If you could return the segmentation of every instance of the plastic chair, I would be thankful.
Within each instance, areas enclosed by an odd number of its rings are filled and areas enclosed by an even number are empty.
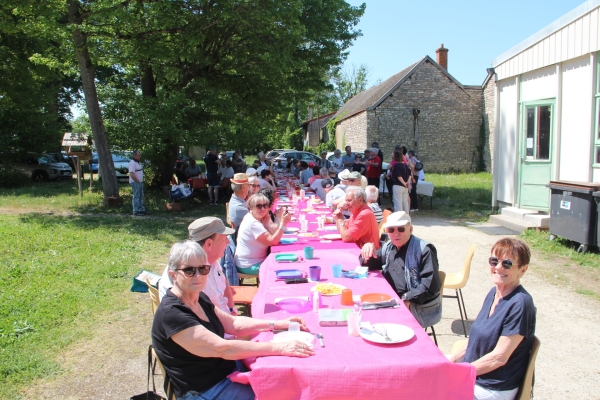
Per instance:
[[[519,390],[514,400],[528,400],[533,397],[534,375],[536,357],[540,347],[541,343],[538,337],[534,335],[532,346],[530,351],[528,364],[525,376],[522,383],[519,387]]]
[[[229,218],[229,212],[228,214],[229,206],[229,202],[227,202],[226,204],[225,202],[226,210],[226,223],[230,225],[232,229],[235,229],[235,225],[233,224]]]
[[[150,278],[146,277],[145,281],[148,287],[148,291],[151,301],[152,311],[153,315],[154,315],[160,303],[159,291],[151,284],[149,279]]]
[[[171,386],[171,384],[163,365],[157,356],[155,351],[153,347],[152,350],[152,354],[154,358],[155,362],[159,367],[164,378],[164,389],[168,400],[177,400],[176,396],[175,395]]]
[[[251,309],[252,303],[254,298],[258,291],[258,287],[248,286],[231,286],[231,289],[235,292],[233,296],[234,304],[239,304],[244,305],[247,309],[250,317],[252,316]]]
[[[382,214],[383,217],[382,220],[379,225],[379,230],[380,236],[383,232],[383,227],[389,216],[392,212],[391,210],[385,209]]]
[[[470,273],[470,269],[476,246],[473,244],[470,248],[461,271],[457,273],[447,273],[445,284],[443,286],[444,289],[455,289],[455,295],[444,295],[443,298],[456,298],[457,300],[465,337],[468,337],[465,324],[465,319],[468,319],[461,289],[466,286]],[[464,318],[463,315],[463,310],[464,312]]]
[[[446,278],[446,274],[445,272],[440,270],[441,271],[438,271],[440,282],[440,286],[442,289],[443,290],[445,278]],[[433,324],[432,326],[428,327],[425,328],[425,331],[427,331],[427,328],[431,328],[432,332],[431,336],[432,334],[435,343],[439,348],[436,335]]]
[[[463,349],[467,346],[468,342],[468,339],[463,339],[455,341],[452,347],[451,352],[452,355],[456,354],[459,351]]]

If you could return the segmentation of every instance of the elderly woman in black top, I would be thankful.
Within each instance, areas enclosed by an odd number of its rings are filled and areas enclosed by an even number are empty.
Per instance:
[[[229,315],[214,306],[202,291],[206,285],[210,268],[204,251],[200,245],[192,240],[173,245],[170,253],[168,271],[174,285],[164,298],[156,312],[152,329],[152,342],[158,357],[164,366],[178,400],[235,399],[254,399],[255,395],[251,387],[233,382],[226,377],[231,373],[242,368],[241,362],[235,361],[248,357],[281,355],[286,356],[307,357],[315,354],[308,345],[297,341],[284,343],[254,342],[239,340],[224,340],[224,333],[242,336],[277,329],[287,329],[291,321],[299,322],[302,330],[306,330],[304,321],[298,317],[292,317],[285,320],[271,321]]]
[[[513,400],[525,375],[530,351],[534,337],[536,321],[536,310],[531,296],[520,283],[520,279],[527,271],[530,258],[530,251],[526,244],[518,240],[510,238],[503,238],[496,242],[492,248],[489,260],[490,271],[494,285],[486,297],[483,306],[471,328],[468,344],[460,351],[449,358],[454,362],[468,362],[476,367],[477,374],[474,399],[488,399]]]

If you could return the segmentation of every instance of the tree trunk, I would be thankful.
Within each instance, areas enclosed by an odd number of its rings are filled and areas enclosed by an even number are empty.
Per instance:
[[[98,154],[99,166],[102,177],[102,184],[105,204],[108,198],[113,197],[119,198],[119,189],[111,153],[105,131],[98,99],[95,83],[95,74],[93,64],[87,46],[87,35],[82,32],[79,28],[73,30],[72,34],[81,75],[82,85],[96,149]],[[78,26],[82,25],[83,21],[80,11],[80,4],[79,0],[68,0],[68,6],[69,22]]]

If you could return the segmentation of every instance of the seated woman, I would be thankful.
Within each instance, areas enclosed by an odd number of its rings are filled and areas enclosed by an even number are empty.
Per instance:
[[[520,285],[520,279],[527,271],[530,258],[530,250],[526,244],[518,240],[510,238],[503,238],[496,242],[492,248],[489,260],[490,270],[495,287],[491,289],[485,299],[481,310],[471,328],[468,343],[464,348],[449,358],[454,362],[468,362],[475,366],[477,375],[475,386],[474,399],[514,399],[524,378],[535,331],[536,319],[536,310],[531,295]]]
[[[257,275],[261,264],[267,258],[269,246],[278,244],[282,236],[285,229],[285,225],[291,220],[291,214],[286,211],[282,214],[280,223],[277,229],[273,232],[270,231],[270,200],[261,193],[251,196],[247,203],[249,212],[244,218],[239,229],[237,239],[237,247],[235,257],[235,262],[238,272],[246,274]]]
[[[310,347],[297,341],[284,343],[256,342],[237,340],[224,340],[224,333],[243,336],[266,330],[287,329],[291,321],[299,322],[302,330],[306,330],[304,321],[298,317],[292,317],[285,320],[271,321],[229,315],[211,303],[206,294],[202,292],[206,285],[211,266],[208,264],[206,254],[200,245],[196,242],[189,240],[173,245],[169,256],[168,271],[174,285],[163,298],[155,314],[152,329],[152,342],[157,355],[164,367],[178,400],[233,399],[255,399],[255,394],[250,386],[232,382],[227,376],[234,371],[243,369],[243,365],[238,360],[249,357],[278,355],[287,356],[307,357],[314,354]]]
[[[260,173],[261,178],[260,179],[260,189],[269,189],[274,190],[275,188],[275,184],[271,171],[268,169],[263,169]]]

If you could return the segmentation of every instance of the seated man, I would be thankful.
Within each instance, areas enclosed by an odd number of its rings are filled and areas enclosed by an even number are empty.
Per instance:
[[[377,250],[377,243],[368,243],[363,246],[361,260],[363,264],[367,263],[370,267],[382,267],[384,277],[404,302],[418,322],[425,328],[433,325],[441,320],[442,306],[441,283],[439,279],[439,269],[436,249],[433,245],[412,235],[411,217],[402,210],[391,214],[384,225],[385,230],[390,239],[381,249]]]
[[[376,218],[377,224],[380,224],[383,218],[382,211],[378,203],[377,203],[379,192],[378,188],[372,185],[370,185],[365,188],[365,190],[367,197],[367,202],[369,206],[373,212]]]
[[[320,168],[318,177],[312,183],[310,187],[317,195],[321,201],[325,202],[326,198],[326,194],[330,191],[326,191],[322,184],[323,180],[329,180],[328,170],[325,168]],[[330,184],[333,186],[333,183]]]
[[[313,176],[313,172],[311,167],[309,167],[308,163],[304,160],[300,162],[300,168],[301,170],[299,175],[300,181],[303,185],[307,185],[309,183],[309,179]]]
[[[209,298],[214,305],[228,314],[237,315],[237,310],[234,305],[233,293],[219,262],[222,257],[229,242],[227,235],[234,233],[234,230],[226,227],[220,219],[215,217],[205,217],[198,219],[188,226],[189,239],[198,242],[205,252],[207,256],[207,261],[211,266],[206,285],[203,291]],[[161,300],[173,286],[173,282],[168,272],[168,265],[159,282],[159,296]]]
[[[193,178],[198,176],[201,174],[201,170],[200,166],[197,165],[195,159],[191,159],[190,162],[189,166],[184,171],[188,178]]]
[[[379,249],[379,237],[378,226],[374,214],[367,204],[365,191],[360,187],[349,187],[345,194],[345,200],[334,213],[334,217],[336,220],[336,226],[344,242],[354,242],[361,248],[367,244],[372,243],[375,249]],[[348,210],[351,214],[350,219],[346,221],[341,210]]]
[[[327,194],[326,199],[326,205],[332,209],[332,211],[335,211],[339,204],[343,203],[345,200],[345,193],[348,187],[352,186],[361,187],[361,176],[356,172],[351,172],[346,169],[338,175],[340,182],[336,187]],[[343,212],[346,217],[350,217],[350,212],[344,208]]]

